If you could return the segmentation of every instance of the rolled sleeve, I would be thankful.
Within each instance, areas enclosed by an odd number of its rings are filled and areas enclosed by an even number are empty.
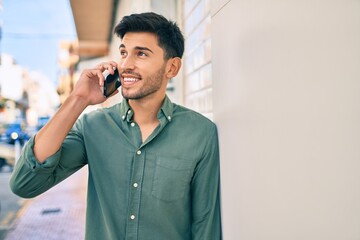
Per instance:
[[[75,131],[71,131],[58,151],[46,159],[43,163],[39,163],[35,155],[33,150],[35,142],[35,136],[30,139],[24,147],[21,155],[16,164],[9,183],[12,190],[18,196],[26,198],[31,198],[41,194],[60,182],[72,174],[86,164],[86,156],[81,135]]]
[[[30,170],[37,173],[46,172],[51,172],[55,169],[59,162],[61,154],[61,148],[54,154],[48,158],[46,159],[44,163],[39,163],[37,159],[34,154],[33,150],[35,141],[34,140],[35,137],[32,137],[29,141],[24,147],[23,153],[19,160],[20,161],[25,161],[26,165],[29,169]]]

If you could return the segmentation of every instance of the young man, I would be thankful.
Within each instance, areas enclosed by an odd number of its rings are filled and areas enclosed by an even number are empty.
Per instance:
[[[176,24],[155,13],[145,13],[126,16],[115,28],[115,32],[121,39],[119,62],[106,62],[83,72],[72,93],[45,127],[33,138],[27,144],[12,176],[10,184],[13,191],[20,196],[28,198],[38,196],[88,163],[89,171],[86,228],[86,239],[190,240],[221,240],[221,232],[219,194],[219,157],[217,132],[214,124],[199,114],[171,102],[165,93],[168,80],[176,76],[181,66],[181,59],[184,49],[184,39]],[[113,75],[115,67],[119,70],[122,85],[121,90],[124,100],[113,107],[97,110],[78,118],[87,106],[105,101],[101,87],[104,81],[103,71],[107,70]]]

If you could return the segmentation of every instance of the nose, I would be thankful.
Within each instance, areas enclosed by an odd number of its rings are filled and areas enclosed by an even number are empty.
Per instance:
[[[118,66],[122,71],[132,69],[134,69],[135,65],[133,58],[131,56],[128,56],[121,58],[118,64]]]

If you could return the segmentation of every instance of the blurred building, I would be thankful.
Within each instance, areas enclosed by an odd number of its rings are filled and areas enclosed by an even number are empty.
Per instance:
[[[27,79],[25,86],[26,91],[28,96],[27,120],[29,124],[33,125],[35,121],[35,116],[37,121],[40,117],[45,117],[52,116],[58,108],[60,104],[60,100],[58,95],[56,91],[56,87],[53,82],[48,79],[46,75],[36,71],[32,71],[28,73]]]
[[[16,64],[12,56],[5,54],[1,54],[2,61],[0,67],[0,100],[1,114],[0,121],[9,123],[18,120],[25,120],[26,116],[26,110],[28,107],[28,100],[26,91],[24,89],[24,82],[26,81],[26,77],[25,70],[20,66]]]
[[[1,64],[1,54],[2,50],[1,47],[2,33],[2,19],[0,19],[0,66]],[[2,11],[3,7],[3,5],[2,0],[0,0],[0,12]]]
[[[0,123],[9,123],[17,121],[25,123],[29,125],[36,125],[38,117],[45,116],[51,116],[59,105],[59,98],[56,92],[55,86],[53,84],[45,75],[35,71],[29,72],[21,66],[16,64],[12,56],[6,54],[2,54],[2,63],[0,67]]]
[[[79,47],[77,41],[61,41],[59,45],[59,55],[58,59],[60,72],[58,82],[57,91],[60,98],[60,101],[62,104],[69,95],[73,89],[75,83],[78,77],[78,75],[76,71],[76,67],[79,61],[79,53],[78,55]]]

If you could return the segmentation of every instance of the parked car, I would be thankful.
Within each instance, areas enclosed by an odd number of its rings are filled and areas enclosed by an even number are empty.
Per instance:
[[[23,130],[23,127],[21,123],[15,122],[16,123],[11,123],[6,126],[5,134],[4,132],[2,138],[6,142],[10,144],[15,144],[16,141],[19,141],[21,145],[22,144],[27,140],[29,139],[29,137],[27,133]]]

